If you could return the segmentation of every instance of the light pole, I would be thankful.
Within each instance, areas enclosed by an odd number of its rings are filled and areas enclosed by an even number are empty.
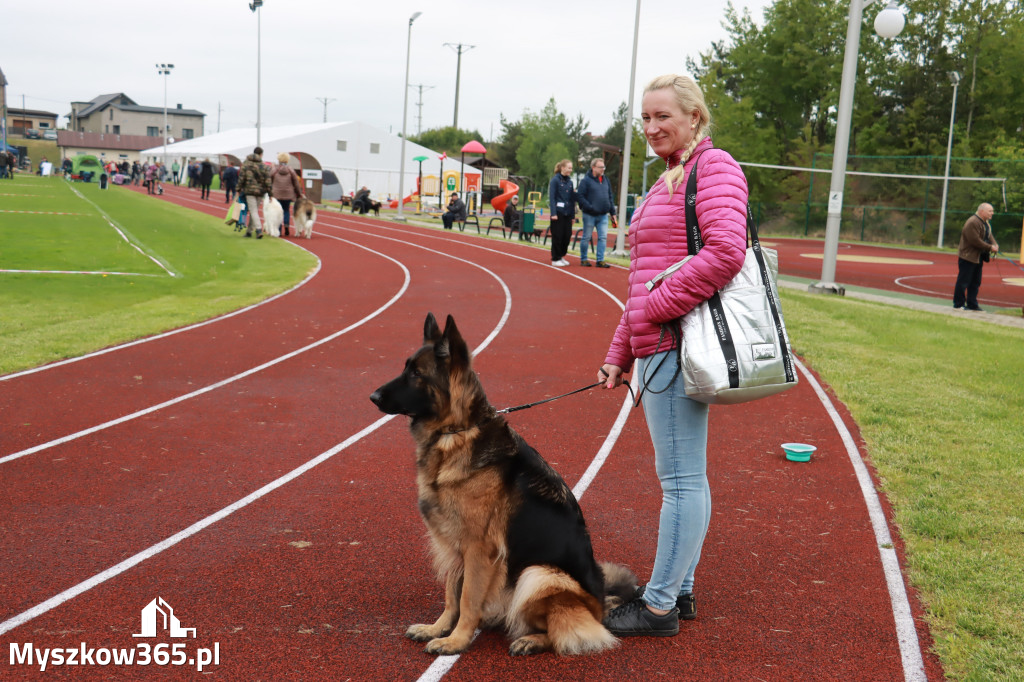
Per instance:
[[[256,146],[261,146],[261,12],[259,11],[263,4],[263,0],[253,0],[249,4],[250,10],[257,14],[257,104],[256,133]]]
[[[161,174],[167,170],[167,140],[169,132],[167,118],[167,77],[174,68],[174,64],[161,64],[156,65],[159,74],[164,75],[164,95],[163,118],[163,130],[162,134],[163,148],[163,169]]]
[[[841,81],[839,104],[827,217],[821,281],[810,285],[809,292],[844,294],[846,289],[835,283],[835,277],[843,198],[856,74],[863,9],[874,0],[851,0]],[[902,31],[905,21],[893,0],[876,18],[874,24],[876,33],[885,38],[893,38]]]
[[[942,202],[941,206],[937,245],[941,248],[943,246],[945,214],[946,210],[948,191],[948,184],[950,168],[951,153],[953,138],[957,92],[958,86],[960,79],[960,74],[954,71],[949,74],[953,87],[953,93],[946,158],[943,187]]]
[[[635,12],[633,45],[628,100],[625,124],[625,135],[621,173],[618,214],[617,219],[618,223],[615,248],[612,254],[618,256],[628,256],[625,250],[626,222],[626,209],[631,156],[631,145],[633,134],[633,111],[635,80],[636,61],[641,0],[637,0]]]
[[[445,43],[444,45],[456,50],[457,54],[457,72],[455,96],[454,116],[453,127],[457,129],[458,125],[459,96],[460,86],[461,62],[461,54],[475,47],[474,45],[470,45]]]
[[[411,29],[414,22],[423,12],[416,11],[411,15],[408,22],[407,37],[407,55],[403,104],[403,111],[402,130],[400,150],[400,168],[397,221],[405,221],[404,208],[404,179],[406,155],[406,131],[410,64],[411,42]]]

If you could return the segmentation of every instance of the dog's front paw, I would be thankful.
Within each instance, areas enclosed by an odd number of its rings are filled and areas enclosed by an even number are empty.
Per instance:
[[[458,638],[450,636],[432,640],[426,645],[425,650],[429,653],[443,655],[449,655],[463,653],[468,647],[471,642],[467,639]]]
[[[409,627],[404,635],[415,641],[428,641],[448,635],[450,631],[446,631],[435,624],[414,624]]]
[[[521,655],[530,655],[542,653],[550,648],[550,642],[545,634],[534,634],[521,637],[512,642],[509,649],[509,653],[514,656]]]

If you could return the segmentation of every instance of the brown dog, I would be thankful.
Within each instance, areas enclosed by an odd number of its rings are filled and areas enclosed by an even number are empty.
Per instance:
[[[470,352],[450,315],[442,333],[432,315],[426,317],[423,346],[406,361],[403,373],[371,394],[371,399],[384,413],[408,415],[415,442],[420,511],[429,531],[436,569],[445,585],[445,609],[435,623],[411,625],[406,634],[414,640],[427,642],[427,652],[452,655],[466,650],[478,626],[504,627],[513,639],[511,654],[532,654],[551,649],[562,655],[598,652],[618,644],[601,622],[606,611],[632,598],[637,578],[625,567],[596,563],[582,512],[567,483],[490,406],[471,363]]]

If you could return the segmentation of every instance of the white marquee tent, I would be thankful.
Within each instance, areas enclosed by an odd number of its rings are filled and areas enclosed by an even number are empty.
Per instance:
[[[275,162],[278,152],[286,152],[300,159],[304,168],[317,168],[331,170],[337,175],[346,195],[366,185],[378,199],[398,198],[401,150],[401,136],[392,135],[359,122],[323,123],[262,128],[260,137],[264,161]],[[244,128],[212,134],[166,145],[167,163],[208,159],[220,165],[240,163],[256,147],[256,128]],[[442,163],[437,152],[407,141],[404,190],[407,196],[415,191],[419,165],[413,158],[420,156],[429,157],[423,164],[423,175],[439,175]],[[140,152],[141,158],[148,161],[162,161],[165,147],[159,146]],[[460,159],[449,157],[443,161],[444,171],[461,171]],[[467,175],[479,175],[479,170],[466,165]]]

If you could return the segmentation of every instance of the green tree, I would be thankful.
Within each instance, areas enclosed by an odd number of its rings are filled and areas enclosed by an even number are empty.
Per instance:
[[[458,158],[461,148],[472,139],[483,143],[483,138],[478,131],[471,131],[459,129],[452,126],[424,130],[420,135],[410,136],[409,140],[428,148],[440,152],[446,152],[451,157]]]
[[[546,193],[549,178],[552,177],[555,164],[562,159],[574,160],[578,155],[578,145],[568,136],[569,122],[565,115],[558,110],[555,100],[551,98],[542,110],[536,114],[525,110],[521,123],[522,139],[516,153],[516,159],[519,165],[520,173],[530,178],[535,187]]]

